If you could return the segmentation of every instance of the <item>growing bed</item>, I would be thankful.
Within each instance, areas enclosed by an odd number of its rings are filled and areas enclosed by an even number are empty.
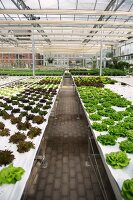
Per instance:
[[[9,165],[7,164],[13,163],[13,166],[20,167],[25,171],[21,178],[21,180],[16,182],[16,184],[5,184],[1,185],[0,190],[0,199],[5,200],[19,200],[21,197],[32,168],[33,163],[38,149],[48,122],[49,117],[58,93],[61,82],[61,77],[48,77],[44,78],[32,78],[28,79],[6,86],[6,93],[4,86],[0,92],[0,123],[1,121],[0,151],[8,150],[15,156],[11,158],[13,160],[12,163],[8,156],[7,163],[4,165],[0,163],[0,171]],[[29,150],[25,145],[25,141],[31,143],[28,143]],[[22,139],[18,138],[18,135],[21,135]],[[4,162],[1,158],[0,161],[4,163]],[[1,178],[0,181],[4,181]],[[5,133],[7,130],[7,135]],[[16,135],[13,137],[14,133]],[[4,136],[1,135],[5,134]]]
[[[133,198],[132,180],[133,176],[133,139],[132,141],[133,133],[133,99],[132,86],[126,85],[122,85],[119,83],[112,82],[105,78],[100,79],[92,77],[90,82],[90,78],[75,78],[75,82],[80,86],[77,87],[77,91],[82,104],[89,123],[91,127],[93,135],[101,155],[104,164],[110,179],[116,195],[117,199],[122,199],[121,192],[119,189],[122,190],[122,194],[125,200],[129,200]],[[123,182],[128,179],[130,181]],[[88,86],[85,86],[87,81]],[[105,84],[104,88],[102,84]],[[119,151],[121,153],[115,153]],[[109,154],[113,152],[113,154]],[[114,84],[107,84],[112,83]]]

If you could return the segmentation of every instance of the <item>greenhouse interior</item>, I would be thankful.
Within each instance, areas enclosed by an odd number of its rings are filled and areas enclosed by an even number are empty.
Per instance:
[[[0,0],[0,122],[0,200],[133,200],[133,0],[11,0]]]

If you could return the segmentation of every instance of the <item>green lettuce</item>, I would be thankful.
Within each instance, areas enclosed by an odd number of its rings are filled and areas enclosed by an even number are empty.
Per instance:
[[[106,154],[106,162],[114,168],[116,169],[120,169],[127,166],[129,164],[130,160],[130,158],[128,158],[126,153],[124,152],[119,151],[117,152],[112,152],[108,154]]]
[[[128,179],[124,181],[122,187],[122,195],[125,200],[133,200],[133,179]]]
[[[104,135],[99,135],[97,138],[97,139],[101,144],[106,145],[115,145],[116,143],[115,139],[116,141],[116,137],[112,135],[108,134]]]
[[[127,139],[128,140],[125,140],[119,143],[120,144],[119,148],[123,151],[127,152],[128,153],[133,153],[133,142]]]
[[[5,184],[14,184],[18,181],[22,179],[21,178],[25,171],[23,168],[19,167],[14,167],[12,164],[7,167],[3,168],[0,172],[0,185]]]

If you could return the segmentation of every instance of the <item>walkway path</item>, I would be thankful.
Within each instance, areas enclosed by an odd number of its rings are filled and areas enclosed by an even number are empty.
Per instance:
[[[45,133],[48,139],[47,142],[46,156],[48,160],[48,164],[47,168],[40,170],[38,178],[36,182],[32,188],[27,199],[38,200],[104,200],[99,184],[93,169],[88,161],[88,126],[83,111],[80,109],[79,111],[79,104],[76,100],[76,96],[72,84],[72,80],[69,78],[64,78],[64,81],[58,97],[58,103],[56,111],[56,115],[57,119],[51,116]],[[115,200],[114,194],[110,188],[110,185],[107,178],[107,188],[109,200]],[[106,180],[105,172],[102,167],[104,177]],[[89,164],[89,166],[86,165]]]

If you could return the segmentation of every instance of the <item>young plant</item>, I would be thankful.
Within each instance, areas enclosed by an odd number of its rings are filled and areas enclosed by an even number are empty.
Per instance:
[[[34,105],[36,103],[34,101],[30,101],[29,104],[30,105]]]
[[[129,153],[133,153],[133,142],[129,140],[125,140],[119,143],[119,148],[123,151]]]
[[[30,151],[30,149],[34,149],[35,148],[33,143],[29,141],[20,141],[17,145],[17,151],[20,153],[22,153]]]
[[[47,105],[43,106],[44,111],[46,109],[48,109],[52,107],[50,105]]]
[[[12,109],[11,113],[19,113],[20,111],[20,109],[19,108],[15,108],[13,109]]]
[[[41,133],[41,129],[37,127],[31,127],[27,134],[28,137],[32,139],[35,137],[40,135]]]
[[[133,142],[133,130],[129,130],[126,132],[126,136],[127,136],[129,140]]]
[[[125,200],[132,200],[133,198],[133,177],[132,179],[128,179],[123,182],[122,189],[122,195]]]
[[[105,118],[107,119],[103,119],[102,122],[103,123],[107,124],[108,125],[114,125],[114,120],[109,118]]]
[[[12,124],[16,124],[20,122],[22,118],[21,117],[17,117],[11,116],[11,118],[10,119]]]
[[[11,164],[7,167],[3,168],[0,172],[0,185],[5,184],[14,184],[18,181],[22,179],[21,178],[25,171],[23,168],[19,167],[15,167]]]
[[[10,164],[15,158],[13,154],[13,152],[12,152],[8,150],[6,150],[2,151],[4,150],[0,150],[0,166]]]
[[[118,125],[114,125],[116,126],[110,126],[108,130],[110,132],[108,133],[117,137],[125,137],[126,135],[126,129]]]
[[[24,111],[20,112],[19,118],[20,117],[24,117],[28,115],[28,112]]]
[[[115,113],[110,113],[109,117],[115,121],[118,121],[123,119],[123,115],[122,114],[118,112],[113,112]]]
[[[3,108],[6,110],[12,110],[14,108],[10,105],[7,105]]]
[[[11,116],[4,110],[3,109],[2,115],[3,119],[6,119],[4,120],[9,119],[10,119]]]
[[[4,129],[5,125],[5,123],[4,125],[1,121],[0,124],[0,129]]]
[[[127,166],[127,164],[128,166],[131,159],[126,156],[128,155],[124,152],[119,151],[117,152],[112,152],[108,154],[106,154],[106,162],[115,169],[120,169]]]
[[[20,141],[24,141],[26,139],[26,135],[25,137],[24,133],[16,132],[18,133],[16,133],[10,137],[9,142],[16,144],[20,142]]]
[[[47,111],[43,110],[45,111],[40,110],[39,113],[39,115],[45,116],[47,113]]]
[[[41,116],[37,115],[39,116],[34,116],[32,120],[33,123],[41,124],[45,121],[47,121],[42,117],[44,116]]]
[[[107,125],[103,123],[100,123],[94,122],[92,126],[92,128],[96,130],[97,131],[102,132],[103,131],[107,131],[108,129]]]
[[[3,136],[1,137],[5,136],[9,136],[10,134],[9,135],[10,131],[10,130],[6,128],[1,130],[0,131],[0,136]]]
[[[40,99],[40,103],[45,103],[46,101],[46,99]]]
[[[31,110],[32,108],[32,106],[24,106],[24,108],[23,109],[27,111]]]
[[[116,137],[109,134],[105,134],[107,135],[101,135],[97,137],[97,140],[103,145],[115,145],[116,143]]]
[[[102,120],[101,119],[102,117],[100,115],[96,114],[92,114],[88,116],[90,117],[89,118],[94,121]]]
[[[25,130],[30,128],[31,126],[31,124],[27,122],[22,122],[20,121],[17,125],[18,130]]]
[[[12,105],[18,105],[18,101],[12,101]]]
[[[33,120],[33,119],[35,115],[33,114],[29,114],[26,116],[26,120],[29,120],[27,121],[32,120]]]
[[[33,113],[37,113],[41,110],[40,109],[36,107],[32,109],[31,112]]]

